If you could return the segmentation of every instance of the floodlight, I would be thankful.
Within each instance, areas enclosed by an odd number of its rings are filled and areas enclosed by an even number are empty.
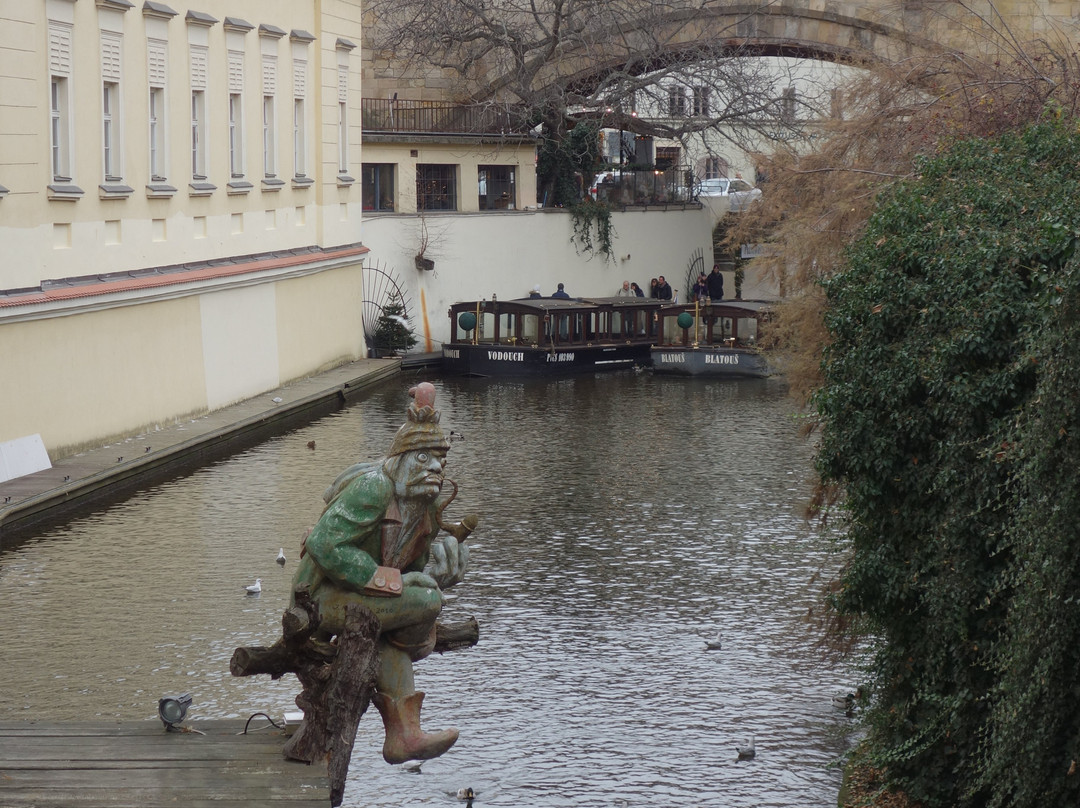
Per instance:
[[[191,694],[185,694],[178,696],[159,699],[158,713],[167,731],[182,722],[192,702]]]

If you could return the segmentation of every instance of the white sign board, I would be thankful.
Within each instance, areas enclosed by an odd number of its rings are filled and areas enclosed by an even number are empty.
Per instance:
[[[9,441],[0,443],[0,483],[53,467],[39,433]]]

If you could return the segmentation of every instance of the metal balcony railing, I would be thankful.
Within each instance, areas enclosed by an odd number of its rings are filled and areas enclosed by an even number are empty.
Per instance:
[[[383,132],[449,134],[524,135],[531,129],[525,107],[519,105],[499,104],[477,104],[463,105],[444,102],[369,98],[362,98],[362,129],[366,132]]]

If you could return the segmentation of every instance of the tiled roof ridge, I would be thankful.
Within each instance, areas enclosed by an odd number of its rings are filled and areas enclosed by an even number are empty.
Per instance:
[[[359,242],[330,248],[311,246],[239,256],[118,272],[44,280],[40,286],[18,289],[0,290],[0,308],[37,304],[68,299],[91,297],[141,289],[175,285],[304,264],[319,260],[365,254],[369,250]]]

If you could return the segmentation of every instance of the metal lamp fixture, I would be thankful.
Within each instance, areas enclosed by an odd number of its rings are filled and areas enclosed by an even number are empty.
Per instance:
[[[192,702],[191,694],[185,694],[178,696],[159,699],[158,713],[167,731],[182,722]]]

